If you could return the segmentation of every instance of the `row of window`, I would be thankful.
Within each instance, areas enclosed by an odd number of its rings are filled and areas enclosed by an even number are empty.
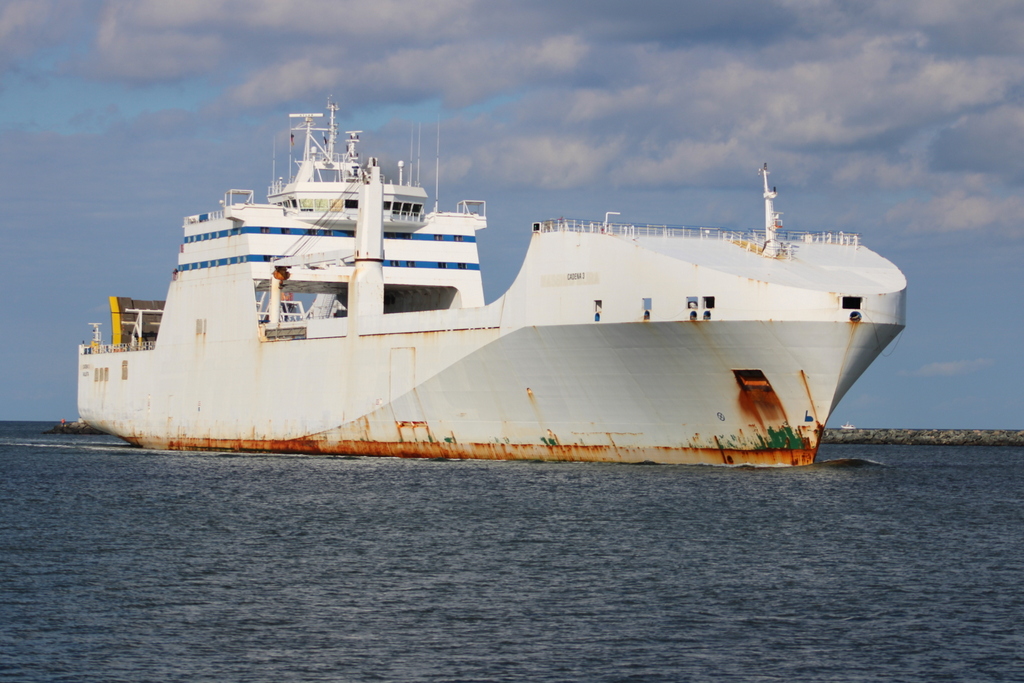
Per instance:
[[[350,210],[357,210],[359,206],[359,200],[354,198],[302,198],[298,199],[289,199],[277,205],[304,211],[339,212]],[[411,202],[383,201],[383,210],[399,216],[420,216],[423,211],[423,204]]]
[[[444,234],[432,234],[399,232],[383,232],[383,238],[388,239],[430,241],[475,242],[475,236],[454,235]]]
[[[321,228],[286,228],[251,226],[245,226],[194,235],[186,236],[183,242],[192,243],[217,239],[244,234],[302,235],[334,237],[347,237],[351,238],[355,236],[355,230],[340,230]],[[384,239],[394,239],[428,241],[475,242],[475,236],[398,232],[383,232]]]
[[[705,296],[701,297],[687,297],[687,307],[690,311],[689,320],[698,320],[697,308],[704,308],[702,317],[705,321],[711,319],[711,309],[715,308],[715,296]],[[861,309],[863,297],[848,296],[842,296],[842,309]],[[642,298],[643,320],[651,320],[652,298]],[[602,300],[594,300],[594,306],[595,312],[594,321],[600,321],[602,310]],[[855,311],[851,316],[851,320],[857,321],[861,320],[860,313]]]
[[[696,297],[687,297],[687,308],[690,309],[689,320],[698,320],[697,308],[701,298],[704,309],[703,320],[711,320],[711,311],[715,306],[715,296],[705,296],[700,298]],[[644,297],[641,303],[644,320],[650,320],[653,306],[652,302],[652,298]],[[596,323],[601,320],[603,305],[603,300],[594,300],[594,319]]]
[[[191,263],[179,265],[176,271],[190,271],[208,268],[244,263],[257,262],[268,263],[283,257],[279,256],[249,254],[251,255],[246,255]],[[393,267],[480,270],[479,264],[473,263],[445,262],[419,261],[390,260],[383,262],[385,266]]]
[[[384,264],[391,267],[407,267],[411,268],[420,267],[444,269],[452,268],[461,269],[479,270],[479,265],[475,264],[460,263],[435,262],[409,261],[389,260]]]
[[[335,230],[319,228],[302,229],[261,227],[255,226],[246,226],[188,236],[184,238],[184,243],[192,243],[245,234],[253,234],[306,235],[336,237],[354,237],[355,233],[353,230]]]
[[[702,296],[704,310],[705,309],[713,309],[715,306],[715,296]],[[698,309],[698,297],[687,297],[687,309]]]

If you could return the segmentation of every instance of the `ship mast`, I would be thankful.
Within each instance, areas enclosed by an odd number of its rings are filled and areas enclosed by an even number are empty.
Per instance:
[[[299,167],[292,180],[296,183],[331,181],[338,182],[357,179],[359,175],[357,156],[354,145],[358,140],[358,131],[355,136],[350,134],[344,161],[336,153],[338,129],[336,114],[340,105],[328,99],[329,118],[326,127],[318,126],[316,119],[324,117],[323,113],[300,113],[288,115],[293,119],[300,119],[299,124],[291,126],[291,139],[294,147],[296,133],[302,134],[302,159],[297,162]],[[342,161],[353,162],[341,167],[337,164]]]
[[[769,258],[775,258],[783,252],[775,231],[781,227],[780,212],[774,211],[773,200],[777,195],[777,188],[769,189],[767,177],[769,173],[767,162],[759,171],[759,175],[763,176],[764,190],[763,196],[765,201],[765,240],[761,254]]]
[[[325,141],[326,145],[326,159],[329,164],[335,160],[334,152],[338,129],[336,121],[336,112],[339,108],[338,104],[329,99],[327,106],[329,110],[329,123]]]

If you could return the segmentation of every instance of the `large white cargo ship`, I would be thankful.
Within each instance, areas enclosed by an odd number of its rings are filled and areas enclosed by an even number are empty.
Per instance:
[[[507,293],[485,304],[475,237],[486,225],[484,201],[461,201],[453,212],[427,210],[428,195],[399,161],[396,177],[386,179],[375,159],[360,160],[356,130],[340,145],[332,104],[328,114],[293,114],[292,136],[301,151],[291,178],[273,183],[265,203],[256,203],[252,191],[229,190],[219,211],[187,217],[179,256],[165,302],[111,298],[113,338],[105,344],[99,331],[79,349],[79,413],[86,423],[145,448],[424,457],[778,465],[812,464],[829,414],[854,382],[904,327],[906,282],[903,273],[848,232],[784,232],[763,167],[764,228],[748,231],[640,225],[560,219],[534,223],[525,262]]]

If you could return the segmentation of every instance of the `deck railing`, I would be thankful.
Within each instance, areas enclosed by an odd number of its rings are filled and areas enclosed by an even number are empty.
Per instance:
[[[630,238],[639,237],[687,238],[696,239],[710,239],[762,243],[766,240],[765,231],[747,231],[729,230],[718,227],[694,226],[644,225],[611,223],[563,218],[534,223],[534,232],[581,232],[613,234]],[[847,232],[813,232],[776,230],[776,238],[783,242],[833,244],[848,246],[858,246],[860,242],[860,234]]]
[[[219,210],[207,213],[194,215],[185,217],[184,222],[184,226],[223,218],[224,214],[223,210]]]
[[[134,344],[101,344],[97,345],[89,344],[83,344],[79,345],[79,355],[91,355],[123,352],[146,351],[151,350],[155,348],[155,342],[148,341]]]

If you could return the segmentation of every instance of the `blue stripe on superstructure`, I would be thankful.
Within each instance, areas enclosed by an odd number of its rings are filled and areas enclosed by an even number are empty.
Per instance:
[[[252,262],[270,262],[274,259],[280,257],[265,255],[245,255],[178,265],[178,271],[190,271],[221,266]]]
[[[337,230],[321,228],[277,228],[254,226],[242,226],[219,231],[198,234],[185,237],[184,243],[192,243],[245,234],[268,234],[283,235],[339,237],[354,237],[354,230]]]
[[[245,234],[260,234],[283,235],[337,237],[355,237],[355,230],[340,230],[321,228],[291,228],[248,226],[241,226],[228,229],[186,236],[184,240],[186,244]],[[384,239],[476,243],[476,238],[472,235],[428,234],[421,233],[384,232]]]
[[[417,268],[449,269],[456,270],[480,270],[479,264],[472,263],[450,262],[443,262],[400,260],[385,259],[383,263],[384,267]]]
[[[197,262],[179,265],[178,270],[182,272],[252,262],[268,263],[284,256],[250,254],[246,255]],[[383,267],[442,269],[480,271],[479,264],[474,263],[397,260],[384,260]]]
[[[419,233],[403,233],[385,232],[383,236],[387,239],[412,240],[419,241],[469,242],[472,243],[476,242],[475,236],[443,234]]]

